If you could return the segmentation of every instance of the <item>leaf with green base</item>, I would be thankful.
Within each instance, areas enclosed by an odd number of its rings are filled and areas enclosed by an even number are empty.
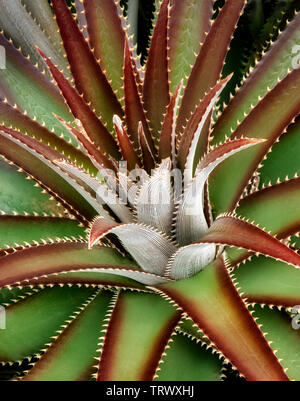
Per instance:
[[[297,86],[300,82],[300,69],[296,69],[290,73],[258,104],[239,126],[235,132],[231,135],[231,139],[245,136],[252,138],[258,138],[265,139],[265,142],[252,149],[250,149],[241,154],[233,156],[230,160],[225,161],[221,169],[217,168],[210,178],[210,197],[215,213],[227,212],[233,210],[236,206],[251,178],[266,154],[292,120],[298,115],[300,106],[300,93]],[[267,120],[264,116],[269,115]]]
[[[23,215],[27,212],[30,216],[36,214],[41,215],[45,214],[58,217],[68,212],[54,200],[50,198],[48,194],[42,192],[41,188],[37,186],[33,180],[29,179],[27,175],[22,170],[18,171],[16,167],[5,162],[1,156],[0,163],[0,184],[1,188],[0,197],[0,209],[5,213],[10,215],[17,214]],[[19,191],[14,190],[17,187]]]
[[[46,344],[59,328],[82,303],[92,294],[94,290],[89,288],[63,287],[65,288],[55,287],[53,288],[48,288],[17,302],[10,305],[6,308],[6,330],[1,330],[0,335],[0,356],[1,361],[17,361],[33,355],[42,350]]]
[[[242,86],[218,120],[215,126],[212,134],[216,143],[222,140],[238,127],[239,123],[243,121],[246,115],[259,103],[260,99],[267,95],[269,91],[275,87],[279,81],[283,79],[295,66],[295,58],[290,55],[298,56],[293,52],[296,46],[299,45],[300,35],[299,23],[300,21],[300,13],[298,13],[292,22],[291,21],[284,32],[283,32],[251,73]]]
[[[291,327],[292,322],[290,317],[285,313],[275,309],[273,310],[266,307],[262,308],[258,305],[254,307],[254,312],[253,316],[257,318],[257,322],[261,327],[262,331],[266,333],[266,339],[271,342],[271,346],[274,350],[288,376],[292,380],[299,381],[300,377],[299,373],[300,363],[300,343],[299,345],[300,335],[299,330],[293,330]]]
[[[69,11],[67,5],[64,0],[52,0],[52,5],[60,31],[67,56],[78,92],[83,95],[84,100],[88,103],[91,102],[91,106],[95,111],[97,115],[101,117],[105,125],[112,131],[112,119],[114,114],[122,115],[122,108],[118,100],[100,66],[94,57],[77,24],[73,17]]]
[[[174,0],[171,5],[169,24],[168,40],[169,52],[168,50],[170,77],[170,89],[172,94],[182,79],[186,80],[190,73],[191,69],[200,50],[201,46],[205,39],[206,33],[208,33],[211,25],[213,2],[212,0],[206,0],[202,1],[192,0],[183,1],[179,0]]]
[[[2,287],[20,282],[55,273],[70,271],[75,271],[89,269],[97,269],[105,268],[109,270],[125,268],[129,266],[133,271],[136,270],[135,263],[124,257],[114,249],[106,246],[96,247],[92,250],[88,250],[86,242],[80,242],[63,240],[57,241],[58,242],[42,244],[25,248],[12,253],[8,249],[6,256],[0,258],[0,287]]]
[[[4,47],[6,55],[6,69],[0,69],[0,82],[4,92],[12,105],[16,104],[22,112],[26,111],[31,119],[36,119],[41,124],[45,123],[49,130],[54,130],[57,135],[63,135],[67,139],[71,138],[68,134],[57,120],[52,113],[59,115],[67,121],[73,119],[63,99],[60,95],[56,88],[48,79],[48,78],[37,69],[17,50],[11,44],[1,33],[0,35],[0,45]]]
[[[2,248],[9,247],[15,247],[16,244],[23,245],[26,243],[34,244],[34,241],[41,242],[41,240],[53,239],[66,237],[81,238],[85,237],[85,231],[83,227],[80,227],[77,221],[59,217],[16,216],[2,215],[0,218],[0,245]]]
[[[75,312],[70,323],[67,323],[67,327],[63,326],[60,329],[58,334],[50,346],[46,351],[34,365],[27,375],[23,379],[23,381],[75,381],[91,380],[93,374],[95,370],[95,357],[97,353],[99,338],[105,326],[104,318],[111,298],[111,294],[98,289],[91,297],[87,299],[79,309],[77,313]]]
[[[156,374],[155,381],[217,381],[221,380],[221,375],[222,363],[216,354],[212,354],[205,346],[190,340],[186,335],[178,334],[173,336],[165,351],[166,355],[163,357]],[[186,366],[183,370],[182,366]]]
[[[233,276],[237,281],[243,295],[250,302],[273,305],[289,307],[300,304],[300,270],[281,262],[262,256],[256,257],[255,255],[251,260],[234,268]]]
[[[167,51],[167,29],[169,10],[169,4],[170,0],[163,0],[158,17],[153,36],[146,66],[145,79],[143,89],[143,100],[148,118],[150,122],[150,127],[154,133],[154,138],[158,139],[158,134],[161,129],[162,119],[170,100],[168,76]]]
[[[116,300],[109,317],[107,330],[104,335],[103,346],[101,352],[99,369],[97,378],[102,381],[125,380],[152,380],[164,349],[174,329],[178,323],[182,315],[166,302],[153,294],[121,293]],[[143,319],[138,319],[137,316],[143,316]]]

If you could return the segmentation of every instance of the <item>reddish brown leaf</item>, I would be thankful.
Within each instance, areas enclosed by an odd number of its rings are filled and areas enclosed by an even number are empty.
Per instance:
[[[123,158],[127,161],[128,169],[130,171],[136,168],[136,166],[140,164],[140,162],[137,153],[126,132],[119,117],[115,115],[114,118],[114,123],[115,129]]]
[[[77,24],[67,6],[65,0],[51,0],[64,45],[73,76],[75,81],[76,87],[80,94],[83,94],[86,102],[91,102],[92,106],[97,114],[102,117],[106,124],[112,128],[112,119],[114,114],[122,115],[122,108],[118,101],[116,96],[108,82],[99,65],[94,57]]]
[[[177,303],[209,338],[216,348],[220,350],[247,380],[264,381],[284,381],[289,380],[282,367],[240,297],[231,280],[226,268],[222,256],[197,275],[187,280],[183,280],[173,283],[160,286],[159,290]]]
[[[117,144],[112,136],[107,130],[100,120],[71,85],[59,70],[55,67],[49,58],[48,58],[39,50],[50,70],[69,106],[74,116],[80,120],[91,140],[105,152],[115,157],[119,156]]]

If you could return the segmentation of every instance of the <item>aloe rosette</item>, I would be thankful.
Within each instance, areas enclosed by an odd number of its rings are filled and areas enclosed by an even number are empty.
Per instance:
[[[300,302],[300,257],[298,253],[300,222],[299,138],[300,76],[298,50],[300,43],[300,15],[296,14],[275,42],[251,70],[225,109],[217,113],[217,100],[232,76],[221,78],[225,58],[237,23],[245,6],[246,0],[227,0],[213,20],[213,0],[165,0],[158,2],[154,28],[147,61],[142,65],[134,47],[130,28],[119,4],[113,0],[76,0],[77,15],[73,15],[64,0],[41,1],[29,0],[1,0],[0,44],[5,50],[7,68],[0,70],[0,151],[1,155],[0,278],[0,302],[5,307],[6,329],[0,331],[0,360],[3,366],[29,360],[29,370],[21,375],[24,380],[222,380],[229,365],[248,380],[298,380],[300,376],[300,333],[292,327],[291,313]]]

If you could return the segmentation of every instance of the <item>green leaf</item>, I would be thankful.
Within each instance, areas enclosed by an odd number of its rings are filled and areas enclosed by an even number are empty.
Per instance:
[[[0,185],[1,189],[0,194],[0,209],[7,214],[23,214],[25,212],[31,215],[37,214],[42,216],[44,212],[48,215],[58,216],[65,213],[65,209],[53,200],[51,200],[48,194],[43,193],[41,188],[36,187],[34,181],[26,179],[27,175],[23,172],[19,172],[16,167],[5,162],[1,156],[0,161]]]
[[[276,310],[269,309],[268,307],[262,308],[258,305],[254,307],[254,317],[258,318],[257,323],[261,325],[261,330],[266,333],[266,339],[272,342],[271,346],[276,353],[276,356],[281,359],[281,364],[286,370],[288,377],[292,380],[300,380],[300,335],[299,330],[292,329],[292,322],[290,317],[286,314],[275,309]]]
[[[159,368],[161,369],[157,373],[158,378],[155,380],[162,381],[220,381],[222,363],[215,353],[214,356],[206,347],[196,343],[185,336],[178,333],[176,336],[172,337],[172,341],[168,344],[170,348],[165,350],[166,354],[163,358]]]
[[[73,119],[73,118],[66,105],[56,88],[48,79],[45,75],[41,73],[18,51],[14,48],[10,42],[5,39],[3,35],[0,35],[0,45],[4,47],[6,55],[6,69],[0,70],[0,81],[5,93],[10,99],[12,104],[16,103],[21,111],[26,111],[33,120],[35,117],[40,124],[45,124],[49,130],[54,130],[57,135],[63,134],[67,140],[71,137],[54,116],[53,112],[68,121]]]
[[[43,239],[45,240],[49,238],[54,239],[56,238],[85,236],[85,229],[79,226],[77,221],[76,221],[65,218],[45,217],[17,216],[12,216],[4,215],[0,217],[0,247],[5,247],[6,246],[13,247],[17,244],[23,245],[25,242],[32,243],[35,241],[39,242]]]
[[[141,380],[152,380],[164,349],[172,333],[180,318],[181,314],[174,308],[155,294],[121,293],[118,298],[114,306],[105,335],[100,361],[98,375],[98,380],[104,381],[121,380],[128,380],[132,381]]]
[[[268,186],[269,182],[275,184],[277,180],[284,181],[288,175],[291,179],[295,174],[300,175],[299,155],[300,149],[300,119],[298,118],[294,124],[290,125],[286,133],[282,135],[279,142],[274,144],[271,152],[267,154],[267,159],[262,162],[262,166],[259,171],[260,175],[260,188],[263,184]],[[277,167],[280,166],[280,169]]]
[[[3,286],[49,274],[90,269],[105,268],[109,269],[127,267],[135,266],[133,262],[125,258],[114,249],[104,246],[100,247],[96,247],[92,250],[88,250],[87,243],[59,241],[61,242],[49,243],[44,245],[32,246],[0,258],[0,286]]]
[[[300,17],[300,12],[298,14],[279,37],[253,71],[223,113],[214,128],[213,134],[215,143],[220,141],[231,132],[236,129],[240,122],[244,120],[245,116],[258,104],[260,99],[266,95],[272,89],[277,85],[278,81],[282,80],[295,65],[295,61],[297,58],[297,53],[294,53],[294,49],[299,45],[300,39],[300,31],[299,27]],[[259,123],[260,128],[257,133],[265,131]]]
[[[213,1],[209,0],[197,1],[199,0],[174,0],[171,7],[169,23],[168,39],[169,53],[168,51],[170,75],[170,89],[172,94],[182,79],[186,79],[189,75],[191,71],[191,67],[194,63],[197,55],[205,38],[205,34],[209,31],[211,24]]]
[[[101,332],[105,326],[104,318],[112,295],[98,290],[82,307],[82,311],[75,318],[65,329],[63,328],[58,336],[46,352],[23,379],[26,381],[76,381],[90,380],[95,370],[95,357],[97,354],[98,343]]]
[[[232,134],[231,138],[238,138],[242,136],[265,139],[265,142],[240,154],[234,156],[222,164],[222,168],[217,168],[210,178],[210,196],[214,211],[218,214],[227,211],[234,210],[236,205],[263,158],[285,129],[298,114],[300,107],[300,69],[295,69],[272,90],[267,95],[252,111],[239,126],[236,131]]]
[[[58,287],[44,289],[43,290],[11,305],[6,308],[6,329],[0,331],[0,361],[16,361],[40,352],[40,351],[60,327],[69,317],[74,311],[78,307],[92,294],[93,290],[88,288],[66,287],[62,288]]]
[[[254,257],[249,261],[235,268],[233,273],[244,296],[249,302],[262,303],[281,306],[281,305],[291,307],[300,304],[300,270],[290,266],[282,262],[271,259],[263,256]]]

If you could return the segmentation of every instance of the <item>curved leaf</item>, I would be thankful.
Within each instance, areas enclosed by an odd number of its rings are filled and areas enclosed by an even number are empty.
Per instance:
[[[0,287],[31,279],[45,275],[67,271],[83,270],[88,268],[92,269],[105,267],[110,268],[124,266],[134,266],[134,263],[123,257],[114,249],[106,247],[96,247],[92,251],[88,250],[87,243],[61,241],[56,243],[32,246],[10,254],[9,249],[6,256],[0,258]]]
[[[227,271],[222,258],[220,258],[197,275],[187,280],[182,280],[175,283],[160,286],[158,290],[177,303],[199,327],[230,362],[249,380],[263,380],[284,381],[288,379],[273,352],[269,346],[236,290]]]
[[[111,222],[101,218],[97,218],[94,222],[91,229],[89,237],[89,247],[92,247],[103,238],[109,234],[115,234],[125,248],[141,267],[144,271],[160,275],[163,275],[169,258],[176,250],[176,246],[165,235],[160,233],[153,228],[140,224],[120,224]]]
[[[203,157],[202,161],[198,164],[195,176],[191,183],[189,184],[191,170],[185,170],[185,176],[188,175],[187,187],[184,192],[179,202],[176,217],[176,238],[180,245],[185,245],[197,240],[207,231],[208,227],[204,210],[204,192],[205,184],[209,176],[212,172],[220,163],[224,163],[225,159],[231,157],[236,153],[246,149],[249,147],[259,144],[262,140],[243,138],[240,139],[226,142],[210,151],[207,155]]]

